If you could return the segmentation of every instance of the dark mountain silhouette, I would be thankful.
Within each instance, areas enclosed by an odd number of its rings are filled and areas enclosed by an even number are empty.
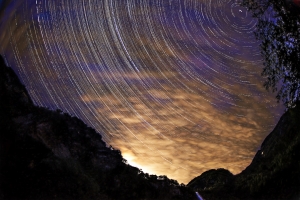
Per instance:
[[[64,113],[59,110],[53,111],[34,105],[25,88],[11,68],[7,67],[1,56],[0,61],[0,183],[0,199],[72,199],[189,199],[196,198],[195,193],[183,185],[179,185],[177,181],[169,179],[165,176],[160,176],[145,174],[140,170],[127,164],[119,151],[107,146],[101,139],[101,135],[77,118]]]
[[[266,138],[262,144],[260,149],[256,154],[251,164],[243,171],[239,174],[233,175],[227,170],[224,169],[212,170],[206,172],[192,180],[187,186],[200,193],[205,199],[300,199],[300,104],[298,102],[297,106],[286,111],[281,118],[275,128]]]

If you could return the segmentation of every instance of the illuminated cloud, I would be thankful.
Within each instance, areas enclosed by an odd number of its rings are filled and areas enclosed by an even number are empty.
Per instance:
[[[186,183],[194,177],[211,168],[225,168],[237,174],[250,163],[263,138],[271,131],[283,109],[275,103],[273,95],[266,92],[262,85],[263,80],[260,76],[262,63],[257,44],[253,35],[255,23],[244,8],[239,7],[234,1],[186,0],[162,1],[100,1],[92,0],[87,2],[82,0],[43,1],[39,0],[17,1],[12,0],[10,5],[1,16],[0,30],[4,30],[0,35],[0,52],[18,73],[36,104],[54,109],[59,108],[79,117],[102,134],[104,140],[110,145],[120,150],[129,163],[142,169],[146,172],[166,175],[181,182]]]

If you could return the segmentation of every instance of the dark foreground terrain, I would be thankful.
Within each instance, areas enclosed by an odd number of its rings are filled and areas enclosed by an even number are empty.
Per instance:
[[[224,169],[210,170],[193,179],[187,186],[198,192],[206,199],[296,199],[300,199],[300,103],[295,108],[288,110],[281,118],[275,128],[266,138],[262,144],[260,149],[256,154],[251,164],[243,171],[237,175],[232,175],[229,171]]]
[[[180,185],[175,181],[163,176],[149,175],[134,167],[128,165],[122,157],[121,152],[108,147],[101,139],[101,135],[77,118],[61,112],[60,110],[54,111],[35,106],[29,96],[25,88],[21,83],[11,68],[6,67],[2,57],[0,57],[0,199],[85,199],[197,199],[195,194],[196,190],[206,199],[300,199],[300,105],[287,111],[281,118],[274,130],[265,140],[251,163],[244,171],[237,175],[232,175],[229,171],[224,169],[210,170],[195,178],[186,186]]]
[[[77,118],[63,113],[59,110],[53,111],[33,105],[28,93],[11,68],[6,67],[1,56],[0,61],[0,183],[0,199],[37,199],[41,200],[54,199],[169,199],[196,199],[195,193],[190,189],[166,177],[146,174],[137,168],[128,165],[122,157],[121,152],[112,148],[108,148],[102,140],[101,135]]]

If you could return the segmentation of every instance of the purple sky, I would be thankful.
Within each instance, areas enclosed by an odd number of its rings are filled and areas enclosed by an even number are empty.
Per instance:
[[[12,1],[0,16],[1,41],[0,53],[4,55],[7,62],[18,74],[36,104],[54,109],[59,108],[82,119],[90,126],[99,131],[107,143],[120,150],[129,163],[142,169],[146,172],[166,175],[181,182],[186,183],[196,176],[209,169],[216,168],[225,168],[237,174],[249,164],[264,138],[273,129],[284,109],[276,101],[273,94],[266,91],[262,85],[264,80],[260,75],[262,68],[262,62],[253,33],[256,22],[251,18],[245,9],[237,5],[235,1],[189,0],[178,0],[136,1],[130,0],[124,1],[40,0]]]

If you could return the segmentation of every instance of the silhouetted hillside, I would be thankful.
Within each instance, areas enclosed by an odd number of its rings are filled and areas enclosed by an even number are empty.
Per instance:
[[[0,157],[0,199],[115,199],[195,199],[194,192],[182,185],[178,185],[177,181],[171,180],[164,176],[159,177],[143,173],[138,169],[127,164],[122,157],[120,151],[108,148],[102,140],[101,135],[77,118],[63,113],[59,110],[53,111],[43,108],[34,106],[25,88],[21,83],[11,68],[6,67],[4,61],[0,57]]]
[[[256,154],[251,164],[243,171],[239,175],[232,176],[230,172],[224,169],[212,170],[206,172],[191,181],[187,186],[198,192],[207,199],[300,199],[300,103],[294,108],[289,110],[282,116],[274,130],[268,135],[262,144],[260,149]]]

